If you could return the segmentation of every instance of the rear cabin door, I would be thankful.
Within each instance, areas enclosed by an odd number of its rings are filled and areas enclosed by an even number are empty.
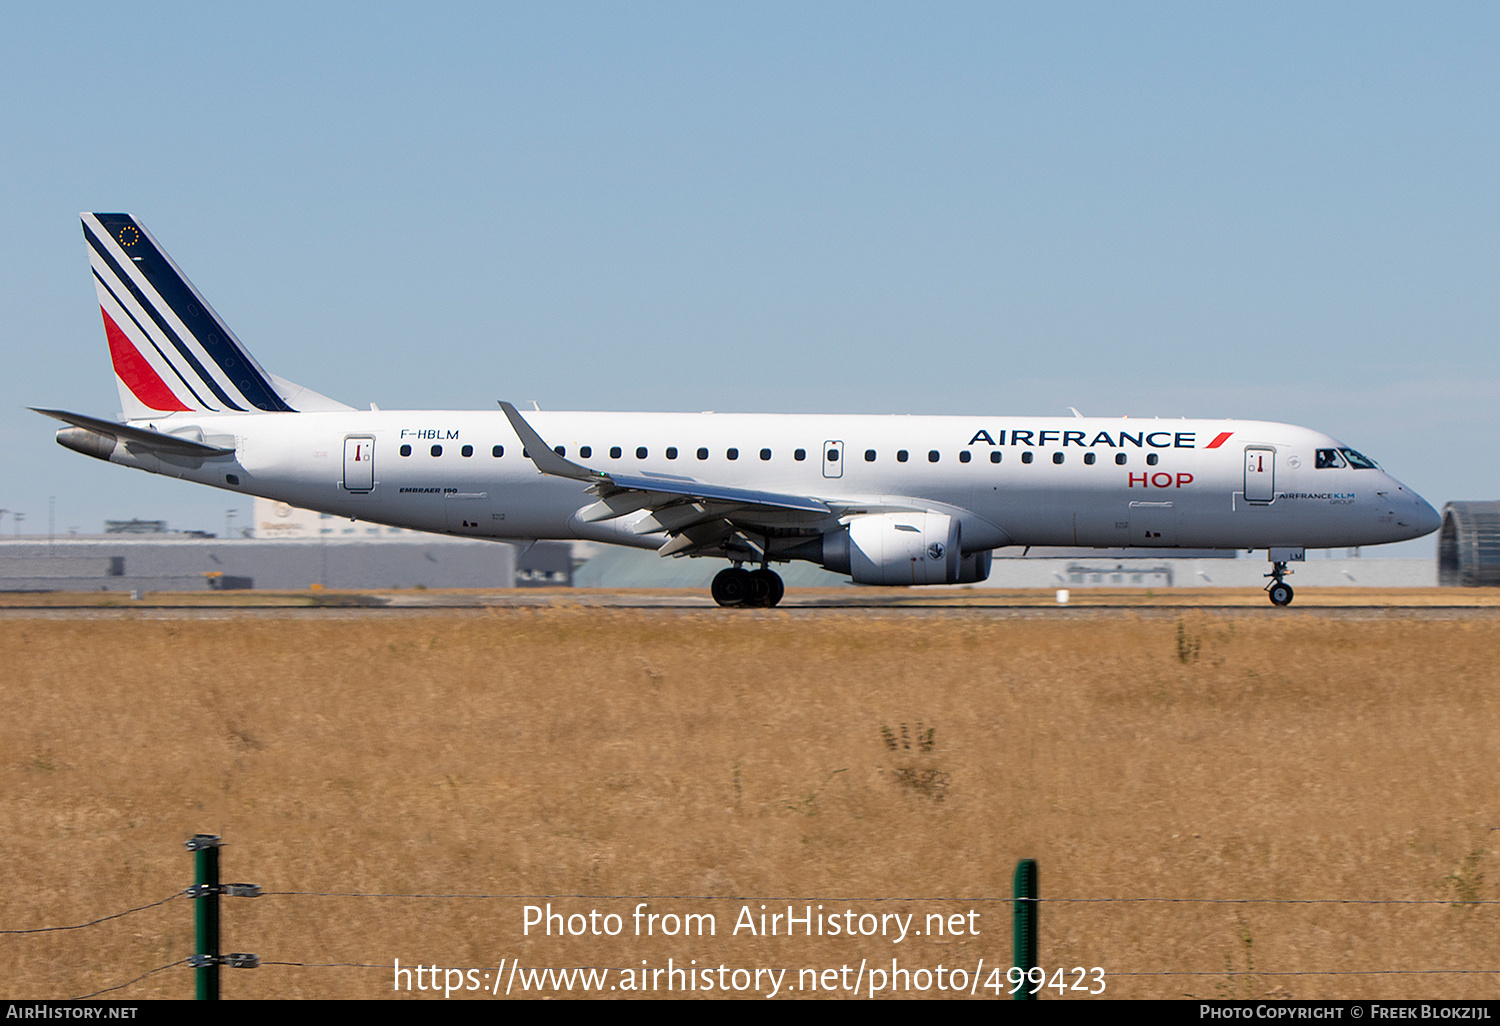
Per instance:
[[[1269,447],[1258,447],[1253,446],[1245,448],[1244,496],[1247,502],[1256,503],[1271,503],[1274,498],[1274,484],[1275,450]]]
[[[370,492],[374,486],[373,454],[374,438],[369,436],[346,437],[344,444],[343,487],[349,492],[362,493]]]

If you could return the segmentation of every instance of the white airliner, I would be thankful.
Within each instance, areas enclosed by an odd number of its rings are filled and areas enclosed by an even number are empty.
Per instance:
[[[1011,546],[1267,549],[1270,600],[1285,606],[1294,594],[1283,578],[1308,547],[1362,546],[1416,538],[1437,529],[1441,519],[1430,505],[1359,453],[1321,432],[1279,423],[1230,420],[521,412],[507,402],[489,412],[358,410],[265,371],[138,222],[126,214],[84,213],[82,219],[125,423],[54,410],[37,411],[67,422],[57,440],[68,448],[118,464],[374,523],[490,540],[582,539],[654,549],[664,556],[706,556],[730,561],[710,589],[720,605],[775,606],[785,590],[770,564],[806,559],[867,585],[955,584],[985,580],[994,549]]]

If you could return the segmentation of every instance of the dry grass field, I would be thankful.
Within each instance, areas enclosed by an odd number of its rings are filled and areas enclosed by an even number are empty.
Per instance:
[[[1494,997],[1500,989],[1500,620],[1463,615],[1343,617],[1300,611],[1045,614],[989,610],[619,610],[560,606],[554,608],[168,616],[142,611],[92,618],[10,612],[0,623],[4,713],[0,717],[0,931],[73,924],[167,897],[193,881],[184,839],[200,831],[223,835],[223,879],[258,883],[271,894],[224,901],[224,950],[257,952],[267,965],[224,973],[225,997],[389,997],[400,964],[645,967],[786,968],[785,994],[803,969],[874,968],[1009,966],[1011,874],[1018,857],[1038,859],[1043,899],[1269,899],[1261,902],[1057,901],[1041,906],[1040,960],[1045,967],[1103,967],[1110,997]],[[193,950],[191,902],[182,899],[78,931],[0,935],[0,997],[83,996],[183,958]],[[757,936],[733,930],[742,905],[771,912],[911,916],[918,937]],[[620,936],[523,936],[523,907],[550,901],[555,912],[619,914]],[[631,913],[643,899],[660,916],[714,913],[715,937],[634,936]],[[177,965],[106,997],[191,997],[192,971]],[[933,936],[922,928],[933,914],[960,915],[963,936]],[[323,896],[274,892],[501,895],[434,898]]]

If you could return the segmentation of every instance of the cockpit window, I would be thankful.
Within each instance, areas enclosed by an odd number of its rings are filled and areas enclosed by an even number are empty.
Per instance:
[[[1354,450],[1347,448],[1339,450],[1346,459],[1351,467],[1358,469],[1378,469],[1377,464],[1365,456]]]
[[[1344,459],[1336,449],[1317,449],[1316,454],[1316,469],[1323,469],[1344,467],[1346,465]]]

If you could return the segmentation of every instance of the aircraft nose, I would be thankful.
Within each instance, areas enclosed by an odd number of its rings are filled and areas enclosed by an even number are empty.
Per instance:
[[[1442,516],[1424,498],[1386,473],[1384,489],[1377,494],[1385,497],[1391,505],[1385,507],[1401,532],[1401,541],[1422,537],[1439,529],[1442,523]]]
[[[1442,520],[1441,514],[1437,511],[1423,498],[1413,494],[1416,509],[1413,514],[1412,529],[1417,532],[1414,537],[1424,536],[1436,530],[1441,526]]]

